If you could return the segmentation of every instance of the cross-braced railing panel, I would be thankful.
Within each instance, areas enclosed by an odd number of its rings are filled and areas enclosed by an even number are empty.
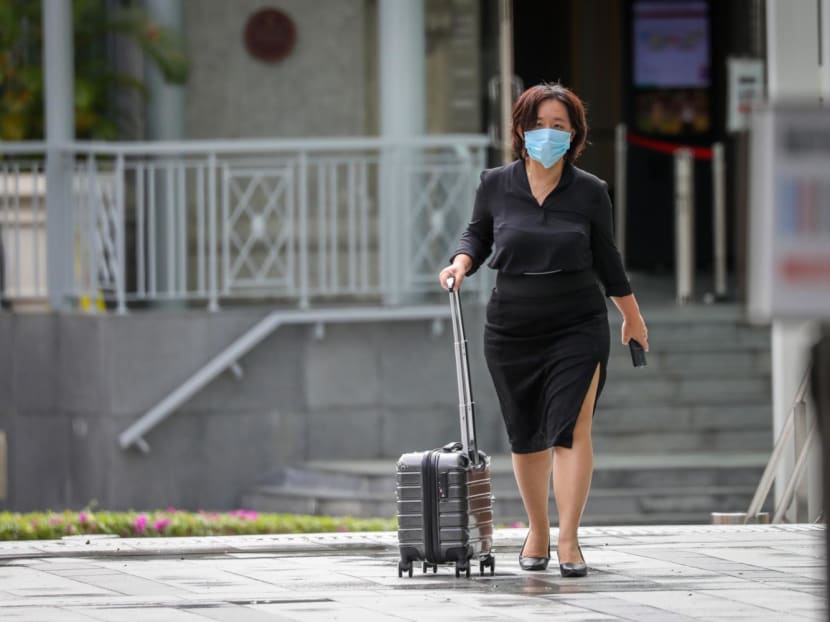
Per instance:
[[[119,289],[121,255],[118,249],[119,230],[123,230],[118,208],[117,186],[118,182],[113,162],[97,162],[93,157],[76,166],[72,187],[73,205],[72,215],[74,246],[75,250],[73,266],[76,282],[81,285],[80,290],[98,295],[114,295]]]
[[[437,165],[414,167],[409,172],[412,191],[408,196],[412,202],[406,213],[407,221],[406,230],[411,233],[406,238],[410,250],[408,254],[411,258],[407,275],[412,288],[434,287],[437,272],[446,265],[469,219],[474,191],[470,179],[471,175],[470,166]]]
[[[235,167],[225,162],[223,169],[223,185],[225,190],[223,204],[223,271],[224,292],[228,294],[240,288],[269,288],[275,293],[293,294],[296,287],[295,262],[295,176],[293,167],[252,169]]]

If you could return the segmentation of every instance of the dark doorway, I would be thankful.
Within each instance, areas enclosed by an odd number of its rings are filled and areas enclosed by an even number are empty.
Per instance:
[[[543,82],[561,82],[566,85],[571,84],[571,11],[570,2],[553,2],[549,0],[514,0],[513,5],[514,64],[515,72],[521,79],[525,88]]]

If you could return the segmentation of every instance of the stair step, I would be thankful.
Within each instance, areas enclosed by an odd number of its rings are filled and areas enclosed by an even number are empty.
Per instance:
[[[607,489],[598,487],[592,488],[584,514],[584,524],[660,523],[666,514],[679,513],[685,516],[696,515],[698,522],[707,522],[711,512],[738,512],[747,509],[754,492],[754,486],[720,486],[716,487],[663,487],[650,489],[630,488]],[[263,512],[279,512],[326,515],[345,515],[365,517],[393,517],[397,510],[393,491],[386,495],[370,495],[357,497],[346,495],[311,494],[287,490],[263,489],[243,497],[244,506]],[[495,490],[494,511],[498,522],[503,524],[526,520],[523,504],[517,490]],[[553,522],[556,518],[556,505],[551,502],[550,511]]]
[[[627,350],[623,352],[614,351],[609,358],[609,367],[615,380],[647,377],[651,379],[712,378],[770,378],[770,358],[768,352],[738,351],[727,351],[673,352],[669,353],[652,350],[647,354],[648,365],[646,369],[633,368],[629,354]]]
[[[622,524],[696,521],[709,522],[709,512],[743,511],[748,505],[767,460],[768,452],[703,452],[637,455],[597,454],[591,494],[585,512],[585,524]],[[271,473],[274,482],[260,486],[243,497],[243,506],[262,511],[288,512],[316,514],[392,517],[396,514],[394,460],[364,461],[316,462]],[[524,519],[524,510],[513,476],[510,455],[491,456],[491,472],[497,520],[503,524]],[[556,511],[551,502],[551,513]]]
[[[624,382],[616,382],[608,383],[603,391],[602,399],[611,401],[638,404],[649,403],[653,400],[657,400],[668,405],[725,404],[733,405],[744,404],[756,405],[769,403],[770,399],[771,384],[768,379],[758,377],[752,378],[713,378],[704,380],[696,378],[682,378],[675,380],[664,379],[660,382],[643,375],[640,379],[631,379]]]

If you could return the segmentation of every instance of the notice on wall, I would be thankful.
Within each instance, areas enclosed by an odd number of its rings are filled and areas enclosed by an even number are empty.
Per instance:
[[[751,113],[754,105],[763,100],[764,94],[764,63],[761,59],[738,58],[729,58],[727,65],[728,73],[727,114],[727,131],[735,132],[749,129],[751,121]]]
[[[778,106],[757,111],[753,116],[751,143],[749,259],[749,313],[751,318],[761,321],[776,319],[830,319],[830,109],[816,106]]]

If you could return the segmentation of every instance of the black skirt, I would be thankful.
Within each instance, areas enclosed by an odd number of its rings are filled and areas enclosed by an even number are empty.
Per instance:
[[[536,276],[512,276],[499,273],[496,286],[487,305],[484,338],[485,357],[498,397],[511,448],[514,453],[531,453],[557,446],[572,447],[574,427],[597,366],[600,370],[597,401],[604,385],[609,352],[610,336],[605,299],[591,271],[580,273],[564,273]]]

